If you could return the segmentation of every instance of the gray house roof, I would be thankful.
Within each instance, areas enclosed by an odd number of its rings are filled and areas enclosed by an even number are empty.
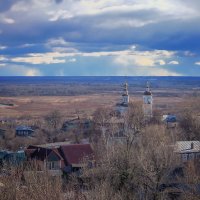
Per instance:
[[[175,147],[174,151],[178,153],[195,153],[200,152],[200,141],[177,141],[175,145]]]
[[[16,131],[34,131],[31,127],[25,126],[18,126],[17,128],[16,126]]]
[[[177,117],[174,115],[169,114],[167,115],[163,115],[163,117],[162,121],[170,123],[170,122],[173,123],[177,122]]]

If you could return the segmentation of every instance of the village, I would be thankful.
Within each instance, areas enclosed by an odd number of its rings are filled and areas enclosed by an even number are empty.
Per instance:
[[[42,140],[41,134],[39,140],[35,140],[33,144],[29,144],[30,138],[34,139],[37,134],[39,127],[29,126],[22,124],[15,127],[11,126],[14,130],[14,137],[21,141],[15,150],[0,148],[0,191],[5,186],[1,180],[12,175],[12,168],[21,168],[23,165],[23,177],[27,177],[33,170],[37,173],[48,173],[48,176],[59,177],[66,181],[64,177],[74,175],[78,178],[82,177],[84,170],[89,170],[98,169],[99,163],[102,162],[101,148],[105,148],[104,151],[108,152],[114,149],[124,145],[127,146],[127,150],[135,149],[139,144],[144,131],[148,133],[148,127],[150,127],[150,132],[152,132],[151,128],[152,124],[158,124],[164,133],[159,136],[162,141],[166,136],[165,134],[170,134],[170,141],[165,148],[164,154],[168,154],[168,151],[172,152],[178,162],[176,166],[170,166],[171,169],[170,174],[172,180],[169,185],[169,180],[159,185],[158,192],[168,191],[169,195],[173,194],[179,196],[183,188],[187,187],[190,192],[190,186],[177,180],[177,177],[183,177],[183,171],[194,162],[195,169],[199,167],[200,155],[200,140],[177,140],[177,127],[179,127],[179,120],[175,114],[161,114],[157,117],[154,111],[153,100],[153,94],[147,81],[142,99],[142,103],[131,101],[128,89],[128,83],[125,83],[122,88],[123,90],[120,102],[115,105],[113,110],[106,109],[97,109],[92,118],[81,118],[79,117],[65,121],[60,125],[59,113],[54,112],[46,119],[50,126],[51,134],[49,132],[45,144]],[[6,136],[6,129],[3,129],[9,121],[1,121],[0,129],[0,138],[2,142]],[[78,184],[81,189],[84,184],[86,178],[82,178],[82,183]],[[71,138],[64,137],[70,132]],[[26,142],[22,144],[23,138]],[[194,186],[198,187],[199,185]]]

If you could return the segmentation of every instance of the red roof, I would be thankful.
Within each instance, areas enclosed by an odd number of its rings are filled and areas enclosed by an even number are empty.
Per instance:
[[[93,157],[94,153],[90,145],[91,144],[74,144],[70,145],[67,145],[61,146],[61,150],[64,158],[67,163],[72,165],[73,164],[80,164],[84,157],[87,157],[91,159]]]
[[[86,157],[90,159],[93,159],[94,155],[94,153],[90,145],[91,144],[70,144],[68,145],[63,145],[57,148],[45,148],[37,146],[29,146],[25,151],[27,156],[32,159],[35,158],[39,160],[44,161],[52,152],[55,154],[62,160],[64,159],[66,165],[71,165],[82,164],[83,159]]]

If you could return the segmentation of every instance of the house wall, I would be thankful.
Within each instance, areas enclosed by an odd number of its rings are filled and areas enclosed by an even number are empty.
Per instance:
[[[180,155],[182,162],[185,162],[191,160],[199,159],[200,161],[200,152],[197,152],[193,153],[184,153],[180,154]]]
[[[58,161],[49,161],[46,163],[47,169],[52,170],[56,170],[61,169],[61,164],[60,160]]]
[[[16,135],[19,136],[28,136],[32,134],[33,132],[29,130],[16,130]]]
[[[47,163],[48,169],[54,169],[52,168],[59,169],[63,169],[65,165],[64,166],[64,162],[55,152],[51,152],[48,157],[47,159]]]
[[[1,133],[0,134],[0,139],[5,139],[5,134]]]

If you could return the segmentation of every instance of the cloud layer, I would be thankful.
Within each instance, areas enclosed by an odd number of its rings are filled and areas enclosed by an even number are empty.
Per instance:
[[[189,1],[185,0],[115,0],[35,0],[0,0],[0,75],[34,75],[168,75],[200,76],[199,62],[200,44],[200,28],[199,24],[200,18],[200,4],[198,0],[193,0]]]

